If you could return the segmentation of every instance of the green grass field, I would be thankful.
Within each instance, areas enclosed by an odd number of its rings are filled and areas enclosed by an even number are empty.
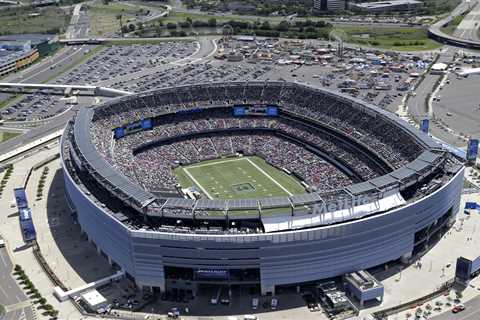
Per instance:
[[[19,135],[20,135],[20,133],[14,132],[4,131],[0,131],[0,143],[7,141]]]
[[[174,172],[183,188],[195,186],[206,196],[211,199],[243,199],[247,198],[254,199],[279,196],[286,196],[305,193],[305,190],[298,180],[282,171],[270,165],[265,161],[258,157],[243,157],[239,158],[226,158],[208,161],[176,168]]]
[[[66,28],[70,20],[70,15],[63,9],[56,7],[37,8],[23,7],[22,8],[8,9],[0,9],[0,35],[31,33],[62,33]]]
[[[357,27],[343,26],[345,27],[334,28],[346,34],[346,42],[400,51],[407,51],[430,50],[437,49],[443,45],[428,38],[428,33],[426,29],[413,27],[412,28],[388,27],[376,28],[378,27]]]

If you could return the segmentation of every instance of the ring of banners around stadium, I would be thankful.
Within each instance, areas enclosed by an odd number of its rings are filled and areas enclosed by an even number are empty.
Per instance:
[[[137,211],[148,216],[184,219],[224,220],[263,219],[265,232],[327,224],[359,218],[401,206],[407,202],[401,192],[443,168],[457,173],[462,167],[460,162],[443,149],[426,134],[417,130],[390,113],[361,101],[329,90],[296,83],[280,82],[234,82],[191,85],[162,89],[112,100],[96,107],[82,109],[68,127],[63,141],[64,153],[79,172],[86,172],[112,194]],[[308,192],[303,194],[255,199],[193,199],[185,197],[178,191],[178,183],[171,172],[177,165],[199,162],[209,159],[230,156],[238,153],[259,155],[272,165],[300,179]],[[299,158],[276,160],[289,152],[270,150],[268,145],[289,147]],[[286,217],[299,217],[312,213],[316,214],[317,219],[302,220],[298,219],[283,227],[279,222]],[[295,166],[306,155],[315,160]],[[150,158],[145,155],[159,148],[161,152]],[[204,148],[205,142],[194,139],[207,139],[211,148]],[[250,140],[249,149],[240,144]],[[268,217],[261,215],[268,211]]]

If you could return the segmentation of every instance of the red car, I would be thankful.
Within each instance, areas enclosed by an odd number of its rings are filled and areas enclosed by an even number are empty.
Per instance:
[[[461,304],[459,305],[458,305],[453,308],[452,309],[452,313],[458,313],[464,310],[465,310],[465,306]]]

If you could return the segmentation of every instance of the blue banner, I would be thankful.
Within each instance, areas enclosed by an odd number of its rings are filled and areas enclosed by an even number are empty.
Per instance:
[[[114,137],[115,139],[119,139],[125,136],[125,131],[123,127],[119,127],[119,128],[114,129]]]
[[[278,107],[276,106],[267,106],[266,113],[267,116],[278,116]]]
[[[422,132],[427,133],[429,132],[429,119],[423,119],[421,123],[421,124],[420,128]]]
[[[478,149],[479,141],[478,139],[470,139],[468,143],[467,152],[467,160],[470,161],[475,161],[477,157],[478,153]]]
[[[246,113],[246,108],[242,106],[243,107],[237,106],[235,106],[234,109],[234,116],[244,116]]]
[[[24,188],[18,188],[14,189],[14,194],[18,210],[19,209],[27,208],[28,207],[28,203],[26,195],[25,190]]]
[[[144,119],[141,121],[141,125],[143,129],[151,129],[153,126],[152,119],[150,118],[146,118],[148,119]]]
[[[465,209],[477,209],[478,206],[476,202],[466,202],[465,207]]]

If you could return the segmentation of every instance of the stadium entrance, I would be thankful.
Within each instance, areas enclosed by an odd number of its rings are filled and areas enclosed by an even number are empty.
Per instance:
[[[211,288],[216,288],[224,286],[230,291],[233,287],[238,287],[253,288],[250,290],[259,290],[260,280],[260,269],[232,269],[230,270],[226,269],[200,268],[196,269],[165,266],[166,286],[166,292],[173,294],[176,292],[181,295],[182,300],[186,296],[194,297],[203,290],[211,290]]]

